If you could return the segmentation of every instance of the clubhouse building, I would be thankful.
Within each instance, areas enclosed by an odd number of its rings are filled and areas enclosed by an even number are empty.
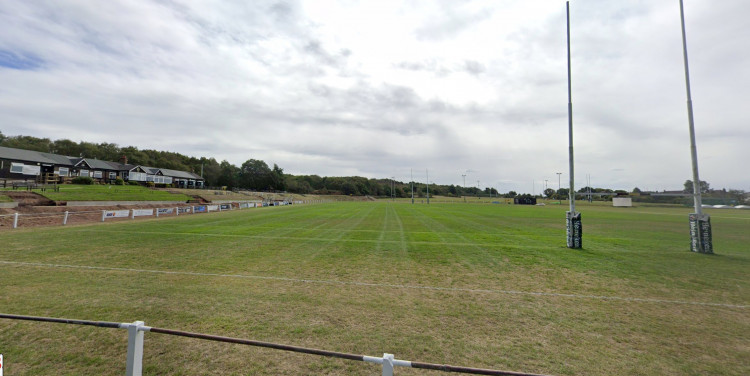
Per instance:
[[[127,182],[137,182],[145,185],[151,182],[155,185],[172,185],[179,188],[203,188],[206,182],[202,177],[191,172],[181,171],[162,168],[128,164],[127,159],[124,155],[120,162],[115,162],[86,158],[80,158],[27,150],[4,147],[0,146],[0,179],[30,181],[47,184],[68,182],[76,177],[89,177],[100,183],[113,183],[119,178]]]

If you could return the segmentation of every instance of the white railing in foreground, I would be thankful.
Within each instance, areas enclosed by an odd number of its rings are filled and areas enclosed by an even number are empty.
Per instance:
[[[381,357],[376,357],[300,347],[238,338],[226,337],[145,326],[143,321],[136,321],[132,323],[122,323],[55,318],[6,314],[0,313],[0,319],[9,319],[83,325],[110,328],[128,329],[128,338],[126,376],[142,376],[142,370],[143,348],[145,332],[150,332],[222,342],[240,344],[308,354],[381,364],[383,376],[393,376],[395,366],[397,366],[469,374],[515,376],[543,376],[543,375],[506,371],[455,366],[407,361],[395,359],[393,354],[386,353]]]

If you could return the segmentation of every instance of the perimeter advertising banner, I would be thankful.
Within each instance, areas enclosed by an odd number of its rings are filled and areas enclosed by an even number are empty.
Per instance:
[[[208,205],[208,211],[218,211],[219,209],[219,205]]]
[[[158,214],[171,214],[174,212],[174,208],[158,208],[157,211]]]
[[[221,204],[220,206],[221,210],[231,210],[232,205],[230,204]]]
[[[105,217],[108,218],[125,218],[129,217],[130,211],[128,210],[113,210],[109,211],[105,211]]]
[[[133,215],[134,217],[139,216],[150,216],[154,215],[154,210],[152,209],[133,209]]]
[[[202,205],[203,206],[197,206],[193,207],[193,212],[195,213],[199,213],[206,212],[207,210],[206,206]]]
[[[182,207],[178,208],[178,214],[187,213],[191,213],[192,209],[191,207]]]

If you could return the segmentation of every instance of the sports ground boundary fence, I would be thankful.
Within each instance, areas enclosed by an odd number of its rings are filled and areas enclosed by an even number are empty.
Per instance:
[[[141,209],[90,210],[55,212],[25,213],[17,213],[0,215],[0,225],[15,229],[23,226],[25,221],[46,221],[44,225],[66,225],[70,222],[78,219],[88,223],[99,220],[103,222],[114,219],[134,219],[142,217],[158,217],[187,215],[265,207],[307,204],[319,204],[333,202],[328,200],[296,200],[283,202],[237,202],[218,204],[180,205],[165,207]],[[51,219],[60,218],[56,221]]]
[[[544,376],[546,375],[507,371],[446,365],[440,364],[417,362],[395,359],[393,354],[384,353],[382,357],[376,357],[288,345],[238,338],[228,337],[146,326],[143,321],[136,321],[132,323],[125,323],[58,318],[6,314],[0,313],[0,318],[5,319],[67,324],[99,327],[103,328],[124,329],[128,330],[128,339],[126,363],[126,376],[142,376],[145,332],[148,332],[220,342],[237,344],[334,358],[378,364],[382,365],[382,376],[394,376],[394,367],[403,367],[456,373],[481,375],[524,376]],[[9,360],[6,356],[6,366]]]

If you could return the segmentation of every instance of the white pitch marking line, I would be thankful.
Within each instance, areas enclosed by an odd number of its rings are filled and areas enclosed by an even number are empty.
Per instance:
[[[302,279],[282,277],[229,274],[172,271],[92,266],[5,261],[0,259],[0,264],[43,267],[80,269],[145,273],[194,276],[253,279],[292,282],[324,284],[375,287],[381,287],[439,291],[510,294],[515,295],[544,296],[604,300],[636,302],[659,303],[689,305],[722,307],[743,309],[750,308],[750,305],[740,305],[734,304],[669,300],[612,296],[574,294],[508,290],[476,289],[394,284],[374,283],[350,281]]]

